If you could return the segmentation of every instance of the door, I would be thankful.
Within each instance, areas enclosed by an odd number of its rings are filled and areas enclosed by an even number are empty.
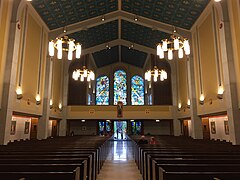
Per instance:
[[[50,136],[54,137],[58,136],[58,121],[56,120],[52,120],[52,135]]]
[[[206,139],[210,140],[210,134],[209,123],[209,119],[207,118],[202,118],[202,123],[203,135],[203,139]]]
[[[183,123],[183,135],[187,137],[189,136],[189,131],[188,124],[188,120],[184,120]]]
[[[32,118],[31,121],[31,126],[30,135],[30,139],[37,139],[37,130],[38,122],[38,118]]]

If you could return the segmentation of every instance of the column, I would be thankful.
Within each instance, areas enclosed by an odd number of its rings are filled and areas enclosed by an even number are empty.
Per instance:
[[[181,129],[180,120],[178,118],[178,101],[177,91],[178,87],[177,80],[177,70],[176,66],[177,60],[175,59],[174,61],[170,61],[169,63],[171,67],[171,77],[172,93],[172,106],[171,110],[173,122],[173,130],[174,136],[178,136],[181,135]]]
[[[63,103],[62,101],[63,105],[62,116],[62,120],[60,120],[59,129],[59,136],[66,136],[67,132],[67,122],[68,108],[67,104],[68,96],[68,85],[69,75],[68,71],[69,69],[70,61],[66,60],[67,61],[64,61],[63,84],[63,97],[62,95],[63,99]]]
[[[192,133],[190,134],[192,138],[197,139],[203,139],[202,125],[202,121],[200,117],[197,114],[197,103],[199,102],[196,95],[196,88],[195,79],[195,75],[194,70],[195,72],[194,66],[194,62],[193,55],[190,55],[190,56],[187,61],[187,66],[189,85],[190,106],[191,124]]]
[[[9,142],[10,138],[11,123],[13,110],[13,102],[16,101],[16,92],[15,94],[16,86],[16,78],[18,55],[20,36],[20,31],[17,27],[16,16],[17,12],[20,2],[20,0],[15,0],[13,3],[12,12],[12,16],[10,24],[7,51],[5,68],[3,88],[2,101],[0,113],[0,143],[1,145],[5,145]]]
[[[50,103],[51,93],[52,75],[52,68],[53,64],[52,57],[48,57],[47,60],[46,64],[45,79],[44,84],[44,88],[43,105],[43,112],[41,117],[39,118],[38,123],[37,139],[41,140],[42,139],[46,139],[48,136],[49,119],[50,113]]]
[[[240,145],[240,111],[238,107],[237,88],[237,87],[234,56],[233,47],[231,28],[230,24],[229,15],[228,3],[230,3],[229,1],[223,0],[225,1],[221,1],[222,10],[223,14],[223,27],[220,31],[221,52],[222,54],[222,62],[224,81],[224,97],[226,100],[226,105],[229,125],[230,139],[233,145]]]

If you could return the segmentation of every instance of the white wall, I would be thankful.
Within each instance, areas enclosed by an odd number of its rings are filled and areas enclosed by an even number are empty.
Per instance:
[[[159,120],[161,121],[157,123],[155,120],[145,120],[143,123],[144,130],[144,134],[146,134],[150,133],[152,135],[170,135],[171,123],[171,121],[169,120]]]
[[[16,126],[15,133],[14,135],[10,135],[10,141],[18,140],[22,139],[26,140],[24,139],[30,139],[30,134],[31,122],[31,118],[27,117],[17,117],[13,116],[12,119],[12,121],[16,121]],[[25,126],[25,122],[29,122],[30,123],[29,126],[29,130],[28,134],[24,134]]]
[[[225,133],[224,121],[228,121],[228,120],[227,116],[218,116],[220,117],[215,117],[209,118],[209,122],[210,134],[210,139],[215,139],[215,140],[219,139],[222,140],[226,140],[228,143],[230,140],[230,136]],[[211,129],[211,122],[215,122],[216,132],[216,134],[212,134]]]

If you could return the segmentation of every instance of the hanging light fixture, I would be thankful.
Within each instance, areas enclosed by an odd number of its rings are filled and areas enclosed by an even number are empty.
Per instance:
[[[95,80],[95,75],[93,71],[91,70],[89,70],[85,67],[87,66],[83,66],[82,68],[74,70],[72,76],[73,79],[77,81],[79,78],[81,82],[83,82],[85,78],[86,78],[89,83],[91,80]]]
[[[57,57],[58,59],[62,59],[62,57],[63,51],[68,52],[68,60],[72,60],[73,58],[73,52],[76,51],[76,53],[75,54],[77,59],[79,59],[81,55],[81,44],[79,43],[75,43],[75,39],[71,38],[68,37],[68,36],[64,36],[60,38],[56,38],[56,39],[49,42],[49,56],[53,57],[55,53],[55,49],[57,49]]]
[[[174,51],[178,51],[178,58],[183,58],[185,52],[185,55],[190,55],[190,49],[189,40],[185,38],[180,37],[173,34],[172,34],[169,39],[164,39],[160,41],[162,42],[157,45],[157,54],[161,60],[162,59],[164,58],[164,53],[167,52],[168,56],[168,60],[172,60],[173,59],[173,55]],[[176,33],[176,29],[174,27],[173,33]]]
[[[154,66],[153,70],[149,70],[145,72],[145,80],[150,82],[152,79],[153,76],[153,81],[156,82],[157,82],[157,81],[159,77],[160,81],[165,81],[163,80],[167,79],[167,72],[164,70],[163,69],[161,70],[158,69],[157,66]]]

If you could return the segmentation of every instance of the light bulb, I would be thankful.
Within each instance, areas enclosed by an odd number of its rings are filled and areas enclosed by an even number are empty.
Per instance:
[[[36,101],[38,101],[39,103],[40,99],[40,95],[38,93],[36,96]]]
[[[167,51],[167,40],[163,40],[162,47],[163,51]]]
[[[19,87],[17,87],[16,92],[17,95],[21,95],[22,93],[22,89],[19,85]]]
[[[77,44],[76,47],[76,58],[79,59],[81,55],[81,50],[82,48],[80,44]]]
[[[63,40],[59,39],[57,41],[57,48],[58,52],[57,57],[58,59],[62,59],[62,41]]]
[[[181,47],[178,51],[178,56],[180,59],[183,58],[183,49]]]
[[[54,43],[55,42],[51,41],[49,43],[49,56],[53,57],[54,55]]]
[[[177,38],[175,39],[174,40],[174,49],[177,50],[179,49],[179,39]]]
[[[173,52],[170,48],[168,51],[168,60],[172,60],[173,58]]]

